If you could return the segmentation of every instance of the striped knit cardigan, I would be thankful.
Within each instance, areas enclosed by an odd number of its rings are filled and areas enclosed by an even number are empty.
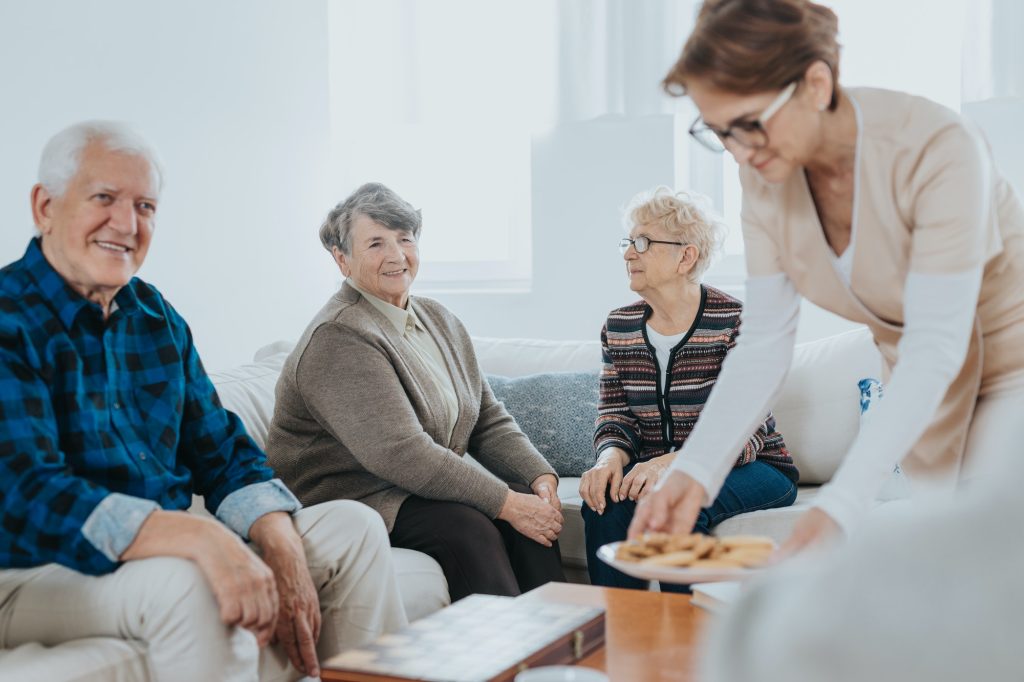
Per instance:
[[[739,331],[742,303],[715,288],[702,285],[701,303],[692,327],[671,353],[671,370],[668,391],[661,386],[664,374],[646,334],[646,323],[652,311],[644,300],[612,311],[602,332],[603,367],[600,379],[599,415],[596,421],[594,447],[597,454],[606,448],[615,446],[623,448],[634,462],[648,460],[681,446],[692,430],[716,380],[726,354],[735,344]],[[795,483],[798,473],[781,435],[775,429],[775,421],[771,413],[748,440],[735,465],[740,466],[759,459],[775,467]]]

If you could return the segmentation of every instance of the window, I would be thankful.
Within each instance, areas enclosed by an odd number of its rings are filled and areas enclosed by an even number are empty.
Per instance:
[[[473,290],[524,290],[531,280],[531,135],[551,126],[556,112],[556,5],[543,0],[497,3],[468,0],[433,0],[429,2],[375,1],[329,3],[332,154],[336,184],[348,191],[369,180],[385,183],[423,211],[422,264],[418,291]]]

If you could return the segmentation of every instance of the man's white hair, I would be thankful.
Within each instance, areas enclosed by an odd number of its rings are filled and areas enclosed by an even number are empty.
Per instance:
[[[163,186],[163,170],[156,152],[142,136],[126,124],[114,121],[93,120],[77,123],[60,131],[49,140],[42,152],[38,173],[38,181],[52,196],[61,197],[78,171],[84,149],[91,143],[100,143],[108,150],[140,157],[148,162],[154,185],[158,194]]]

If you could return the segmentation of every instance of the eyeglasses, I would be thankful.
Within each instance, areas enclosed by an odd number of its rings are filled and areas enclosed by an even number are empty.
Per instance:
[[[651,244],[664,244],[686,246],[690,244],[686,243],[651,239],[645,236],[640,236],[634,239],[628,238],[622,238],[619,243],[619,250],[624,255],[631,245],[639,255],[649,250]]]
[[[724,130],[707,124],[699,117],[694,121],[689,130],[689,134],[704,147],[714,152],[722,152],[726,150],[726,144],[730,138],[736,143],[749,149],[759,149],[768,145],[768,136],[764,127],[772,116],[776,114],[792,97],[798,83],[794,81],[784,88],[754,121],[741,121],[734,123]]]

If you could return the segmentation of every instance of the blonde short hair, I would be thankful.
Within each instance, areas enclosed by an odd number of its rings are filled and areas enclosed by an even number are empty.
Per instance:
[[[663,226],[672,236],[697,248],[698,256],[690,275],[690,280],[697,284],[720,250],[727,232],[727,225],[714,213],[710,200],[702,194],[685,191],[676,191],[666,186],[660,186],[652,190],[642,192],[633,197],[624,210],[624,225],[627,231],[637,225],[656,224]]]

